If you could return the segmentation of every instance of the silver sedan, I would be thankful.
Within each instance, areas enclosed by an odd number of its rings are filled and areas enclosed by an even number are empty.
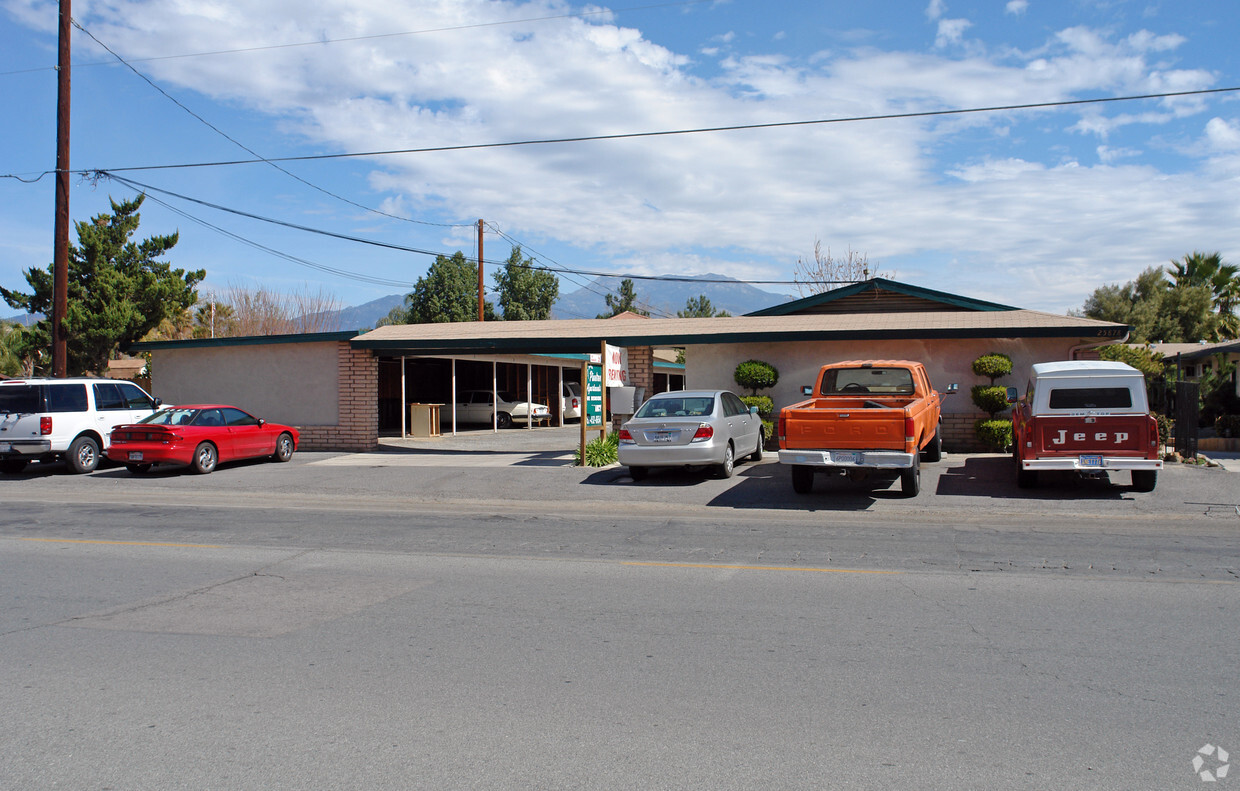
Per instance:
[[[722,389],[664,392],[647,400],[619,432],[619,462],[629,467],[633,480],[643,480],[651,467],[710,465],[719,477],[731,477],[736,460],[747,457],[755,461],[761,460],[764,438],[761,421],[756,408],[749,409],[734,393]]]

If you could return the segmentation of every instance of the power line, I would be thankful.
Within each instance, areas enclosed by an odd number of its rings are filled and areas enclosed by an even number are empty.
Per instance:
[[[87,170],[106,170],[113,173],[146,170],[179,169],[297,161],[321,161],[350,158],[376,157],[406,154],[435,153],[558,144],[664,137],[699,134],[892,120],[902,120],[1036,109],[1042,109],[1229,93],[1240,91],[1239,86],[1233,87],[1061,101],[871,115],[668,130],[487,143],[295,156],[248,160],[236,160],[111,168],[93,168]]]
[[[133,66],[99,39],[76,20],[70,20],[71,24],[90,38],[138,77],[178,107],[210,129],[238,147],[265,162],[280,172],[317,191],[360,209],[390,218],[414,223],[444,227],[460,227],[441,223],[434,223],[402,217],[369,207],[314,184],[286,169],[270,159],[266,158],[228,134],[178,100]]]
[[[288,228],[346,241],[421,255],[451,257],[449,253],[418,248],[307,226],[236,209],[139,182],[104,171],[96,171],[91,175],[97,179],[111,179],[135,191],[147,194],[157,193],[235,215]],[[639,275],[593,271],[560,266],[537,265],[532,268],[551,272],[558,275],[575,275],[598,278],[612,278],[651,281],[680,282],[708,284],[790,285],[803,284],[808,281],[784,280],[741,280],[725,278],[702,278],[673,275]],[[363,278],[367,276],[336,269],[334,273],[350,277]],[[483,259],[483,265],[502,266],[506,261]],[[490,227],[511,243],[521,244],[492,226]],[[853,281],[812,281],[816,283],[831,284]],[[593,293],[600,294],[597,290],[590,288]],[[202,222],[196,218],[190,217],[197,222]],[[156,201],[166,206],[164,201]],[[386,281],[396,283],[400,281]]]

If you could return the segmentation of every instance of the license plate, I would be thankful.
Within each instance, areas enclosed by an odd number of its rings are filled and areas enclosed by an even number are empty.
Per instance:
[[[1081,455],[1079,458],[1079,465],[1082,467],[1099,468],[1103,466],[1103,457],[1100,455]]]
[[[143,460],[143,452],[138,452],[132,451],[128,453],[128,459],[131,461],[139,461]]]
[[[11,443],[5,442],[0,442],[0,452],[11,452]]]
[[[843,452],[839,453],[832,453],[832,458],[835,463],[840,464],[857,464],[861,463],[863,457],[861,453],[849,452]]]
[[[673,432],[669,431],[657,431],[651,433],[649,436],[650,441],[654,443],[668,443],[672,441],[673,436]]]

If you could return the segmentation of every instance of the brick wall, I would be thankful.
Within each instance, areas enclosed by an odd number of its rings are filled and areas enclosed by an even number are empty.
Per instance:
[[[352,348],[348,342],[340,342],[337,347],[337,425],[297,426],[301,433],[299,449],[312,451],[369,451],[378,447],[378,358],[369,350]]]
[[[972,452],[993,452],[993,449],[986,447],[977,439],[974,427],[976,420],[990,417],[985,413],[979,411],[971,413],[942,413],[942,439],[944,451],[957,453]]]
[[[654,393],[654,380],[653,347],[646,346],[628,347],[627,357],[628,363],[628,384],[634,388],[645,388],[645,397],[649,398]]]

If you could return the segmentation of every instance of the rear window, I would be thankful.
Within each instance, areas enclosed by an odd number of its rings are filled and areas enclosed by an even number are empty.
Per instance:
[[[913,394],[914,386],[911,369],[906,368],[865,367],[860,368],[830,369],[823,378],[821,395],[876,394],[903,395]]]
[[[42,400],[39,385],[12,385],[10,386],[0,387],[0,413],[29,413],[42,412]]]
[[[1120,409],[1132,407],[1132,395],[1130,389],[1125,387],[1102,387],[1098,388],[1076,388],[1066,389],[1052,388],[1049,400],[1049,409]]]
[[[678,417],[700,417],[710,415],[714,410],[714,397],[690,397],[658,398],[652,399],[642,406],[635,416],[639,418]]]
[[[84,412],[88,409],[85,384],[65,384],[61,385],[53,384],[46,387],[48,412],[57,413]]]

